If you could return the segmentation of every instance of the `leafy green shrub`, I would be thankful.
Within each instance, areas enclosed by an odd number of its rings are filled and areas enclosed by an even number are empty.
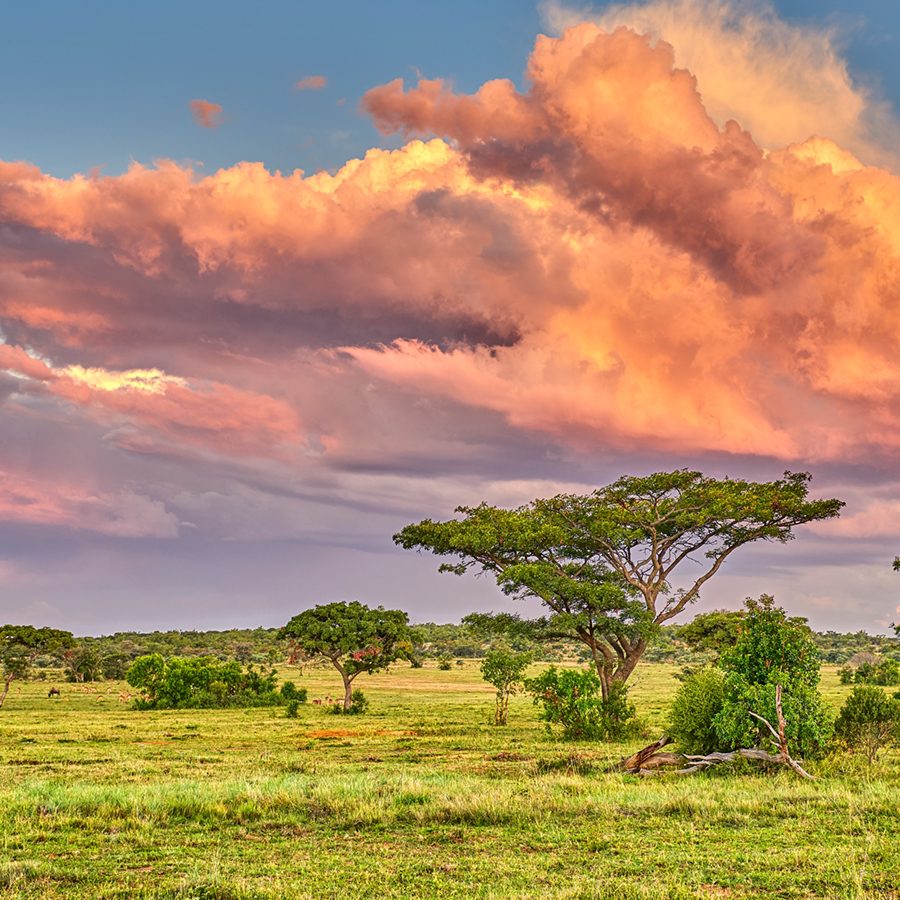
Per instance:
[[[900,744],[900,700],[890,697],[877,686],[858,685],[847,699],[835,723],[835,737],[849,750],[862,752],[871,765],[874,761],[879,750],[893,744]]]
[[[720,742],[715,726],[715,718],[720,713],[724,703],[724,693],[725,677],[722,671],[716,668],[705,668],[691,674],[684,679],[675,696],[671,709],[669,732],[684,753],[704,754],[716,751]]]
[[[130,685],[142,691],[144,696],[136,702],[137,708],[147,709],[224,708],[281,705],[286,699],[276,689],[275,669],[265,672],[250,666],[245,669],[237,661],[223,662],[213,657],[173,658],[166,660],[159,653],[137,657],[127,672],[126,679]]]
[[[873,662],[863,662],[854,669],[849,665],[841,668],[838,673],[842,684],[865,684],[887,686],[893,686],[900,685],[900,661],[889,657]]]
[[[440,670],[447,671],[451,670],[452,666],[452,658],[448,656],[443,656],[439,658],[438,667]]]
[[[308,692],[306,688],[297,688],[295,684],[291,681],[287,681],[282,684],[279,692],[283,700],[288,703],[295,701],[298,703],[307,703]]]
[[[775,724],[777,718],[775,704],[776,685],[782,685],[787,740],[792,752],[800,756],[816,757],[824,754],[831,735],[832,723],[818,691],[820,660],[818,648],[804,619],[787,616],[784,610],[775,606],[773,597],[764,595],[758,600],[747,600],[746,615],[735,645],[723,652],[720,665],[725,674],[723,706],[713,719],[720,750],[763,745],[771,739],[768,729],[750,715],[751,710]]]
[[[558,669],[553,665],[536,678],[525,680],[525,689],[532,694],[534,703],[542,706],[541,716],[550,731],[552,725],[560,725],[566,739],[621,739],[634,730],[635,707],[627,702],[627,689],[623,683],[613,682],[606,700],[602,696],[600,679],[594,671],[586,670]]]
[[[289,718],[297,718],[299,709],[300,701],[294,698],[287,701],[285,715]]]

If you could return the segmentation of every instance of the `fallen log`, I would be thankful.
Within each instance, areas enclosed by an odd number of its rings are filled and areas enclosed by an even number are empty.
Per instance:
[[[647,761],[656,756],[661,748],[671,743],[672,739],[664,735],[660,739],[644,748],[633,755],[622,761],[622,767],[629,771],[637,771],[646,766]]]
[[[759,748],[742,748],[726,752],[715,752],[707,754],[685,754],[659,751],[673,740],[664,736],[626,759],[621,764],[625,771],[643,776],[660,774],[661,770],[677,766],[670,774],[694,774],[724,763],[733,763],[740,758],[769,764],[784,765],[808,780],[814,780],[789,753],[786,736],[786,725],[782,708],[782,688],[780,684],[776,688],[776,709],[778,726],[777,731],[765,718],[753,712],[749,714],[765,725],[773,736],[778,751],[776,755]]]

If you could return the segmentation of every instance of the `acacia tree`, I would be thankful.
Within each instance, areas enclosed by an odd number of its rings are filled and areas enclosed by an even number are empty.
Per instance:
[[[626,682],[644,653],[655,629],[679,614],[699,596],[700,589],[738,548],[756,541],[788,541],[797,525],[838,516],[843,503],[836,499],[808,500],[809,474],[788,472],[779,480],[762,483],[705,477],[697,471],[679,470],[640,477],[624,477],[587,495],[562,494],[549,499],[538,499],[513,510],[484,505],[456,508],[463,518],[440,522],[428,519],[405,527],[393,539],[400,546],[457,558],[459,562],[441,564],[440,571],[462,574],[471,570],[493,574],[504,593],[521,598],[538,597],[551,612],[536,624],[535,636],[573,637],[588,646],[606,699],[612,682]],[[679,588],[674,579],[687,568],[691,574]]]
[[[398,610],[372,609],[356,601],[320,605],[294,616],[279,632],[279,637],[291,639],[307,658],[321,657],[329,660],[342,677],[345,694],[343,704],[344,712],[348,711],[351,705],[353,680],[362,672],[374,672],[385,668],[392,662],[411,651],[407,613]]]
[[[0,627],[0,663],[2,663],[4,683],[2,694],[0,698],[0,708],[2,708],[13,680],[27,677],[35,660],[39,655],[47,653],[58,653],[74,645],[74,639],[71,632],[44,627],[40,628],[27,625],[7,625]]]

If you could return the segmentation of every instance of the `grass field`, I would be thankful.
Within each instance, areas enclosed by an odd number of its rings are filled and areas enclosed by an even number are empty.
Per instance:
[[[900,898],[900,753],[886,754],[871,774],[854,759],[833,759],[813,767],[819,778],[810,784],[787,772],[764,776],[753,772],[642,779],[607,770],[635,746],[562,742],[549,738],[526,697],[513,698],[508,728],[490,726],[493,691],[482,683],[475,661],[450,672],[397,666],[389,673],[358,680],[371,700],[371,713],[362,717],[333,716],[311,702],[292,720],[282,710],[137,712],[120,699],[121,684],[63,685],[61,700],[47,700],[47,683],[15,684],[0,717],[0,897],[47,898],[391,898],[395,897],[572,898]],[[667,666],[646,664],[636,675],[632,696],[653,737],[658,736],[676,682]],[[314,698],[338,694],[340,681],[325,669],[308,669],[303,676],[284,671]],[[824,692],[836,706],[847,691],[829,669],[824,677]]]

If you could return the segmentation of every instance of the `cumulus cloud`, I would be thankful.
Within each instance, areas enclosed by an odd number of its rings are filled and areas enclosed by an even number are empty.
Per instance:
[[[26,380],[20,391],[35,394],[34,381],[43,387],[41,393],[83,409],[110,425],[137,425],[176,442],[195,446],[225,455],[281,456],[301,443],[300,423],[296,410],[288,404],[269,396],[243,390],[221,383],[193,381],[170,375],[158,369],[116,371],[72,365],[56,368],[30,355],[23,348],[0,344],[0,367]],[[135,447],[128,429],[129,445]]]
[[[195,122],[200,126],[204,128],[211,129],[218,127],[221,122],[222,107],[220,104],[201,99],[195,99],[190,101],[189,106]]]
[[[610,31],[621,25],[673,45],[676,65],[690,71],[697,79],[706,110],[721,127],[731,118],[740,122],[763,148],[781,147],[817,136],[829,138],[868,162],[897,162],[896,148],[900,134],[896,117],[875,87],[855,82],[840,51],[844,37],[836,26],[801,25],[781,20],[772,4],[761,0],[655,0],[638,4],[608,4],[600,8],[568,6],[555,0],[543,3],[542,12],[549,27],[559,35],[567,28],[588,20]]]
[[[327,83],[327,78],[322,75],[310,75],[300,78],[295,84],[295,90],[302,91],[310,90],[314,91],[323,89]]]

